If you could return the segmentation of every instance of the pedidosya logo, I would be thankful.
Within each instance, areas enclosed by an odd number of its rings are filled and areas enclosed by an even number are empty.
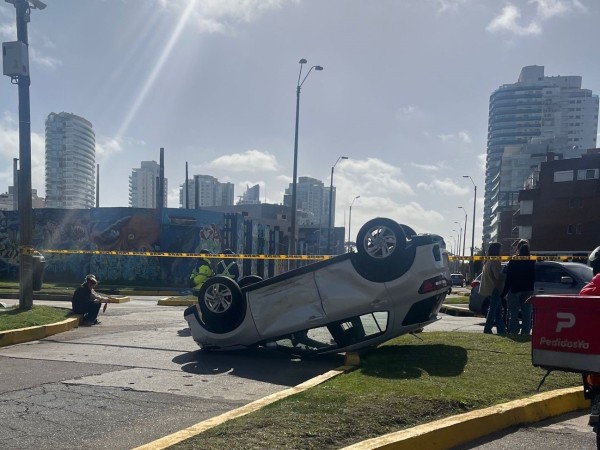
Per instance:
[[[590,345],[589,343],[583,339],[579,339],[573,340],[559,337],[548,338],[542,335],[539,342],[540,347],[546,347],[556,349],[588,350]],[[556,323],[555,332],[559,333],[563,330],[574,327],[576,322],[576,317],[573,313],[557,312],[556,315]]]

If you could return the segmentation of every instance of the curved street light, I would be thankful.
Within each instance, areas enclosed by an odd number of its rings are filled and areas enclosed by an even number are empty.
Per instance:
[[[475,278],[474,273],[474,263],[473,259],[474,253],[474,241],[475,225],[476,209],[477,187],[471,177],[467,175],[464,175],[461,177],[470,179],[473,185],[474,189],[473,209],[472,222],[472,233],[471,246],[471,250],[470,271],[472,281]]]
[[[351,233],[351,221],[352,207],[356,199],[360,198],[360,195],[355,197],[354,198],[350,204],[349,210],[349,214],[348,233],[348,249],[350,252],[351,247],[350,243]]]
[[[301,81],[303,65],[307,63],[307,60],[303,58],[299,61],[300,67],[296,92],[296,109],[295,132],[293,167],[292,193],[290,242],[288,252],[288,254],[296,254],[296,216],[297,194],[297,169],[298,147],[299,112],[300,94],[302,85],[313,69],[319,71],[323,70],[323,66],[312,66]]]
[[[331,254],[331,234],[333,221],[332,220],[332,213],[333,191],[333,183],[334,169],[338,162],[342,159],[348,159],[348,156],[340,156],[336,161],[332,167],[331,170],[330,186],[329,199],[328,223],[327,246],[327,254]]]

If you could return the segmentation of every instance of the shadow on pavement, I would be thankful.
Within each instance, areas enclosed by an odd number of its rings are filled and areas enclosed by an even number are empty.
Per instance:
[[[316,358],[302,359],[279,352],[261,348],[248,349],[223,352],[215,352],[199,350],[179,355],[171,360],[175,363],[181,365],[181,370],[187,373],[202,375],[213,375],[224,373],[240,377],[268,383],[290,386],[294,386],[308,379],[326,372],[343,364],[343,355],[326,355]]]

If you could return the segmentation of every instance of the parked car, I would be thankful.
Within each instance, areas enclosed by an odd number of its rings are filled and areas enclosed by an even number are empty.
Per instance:
[[[222,350],[256,346],[265,346],[297,354],[338,352],[373,346],[403,334],[413,332],[438,320],[438,313],[448,290],[448,259],[442,257],[446,245],[440,236],[428,234],[417,234],[409,227],[385,218],[378,218],[368,221],[357,234],[357,251],[343,254],[263,280],[255,276],[242,278],[239,283],[226,277],[216,276],[206,281],[197,293],[198,304],[185,310],[184,317],[189,325],[193,339],[205,350]]]
[[[592,269],[585,264],[572,262],[546,261],[538,261],[535,265],[535,275],[534,294],[578,294],[582,287],[591,280],[593,273]],[[486,316],[489,305],[489,298],[479,295],[479,283],[481,274],[472,283],[478,282],[476,286],[472,288],[469,298],[469,308],[472,312]],[[506,307],[505,300],[503,299],[504,308]]]
[[[452,286],[457,286],[464,287],[465,284],[465,280],[463,274],[459,273],[454,273],[450,275]]]

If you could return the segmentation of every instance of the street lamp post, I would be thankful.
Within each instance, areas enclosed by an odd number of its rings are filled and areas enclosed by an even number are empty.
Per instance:
[[[332,213],[333,191],[333,183],[334,169],[340,159],[348,159],[348,156],[340,156],[332,167],[331,170],[330,186],[329,199],[328,224],[327,247],[327,253],[331,255],[331,234],[333,221],[332,220]]]
[[[29,89],[30,83],[28,53],[28,35],[27,24],[30,20],[30,9],[43,9],[47,6],[39,0],[5,0],[15,6],[16,13],[17,42],[5,44],[15,44],[24,49],[24,59],[21,63],[19,73],[9,73],[5,70],[4,74],[11,77],[11,81],[16,81],[18,85],[19,119],[19,158],[20,166],[17,191],[18,198],[20,246],[19,263],[19,282],[20,286],[19,301],[19,309],[29,310],[33,305],[33,258],[31,245],[32,241],[32,200],[31,177],[31,136],[30,113],[30,94]]]
[[[297,170],[298,148],[299,111],[300,97],[301,87],[313,69],[319,71],[323,70],[323,66],[312,66],[301,81],[303,65],[307,63],[307,59],[302,59],[299,61],[300,67],[296,93],[296,108],[295,133],[293,167],[292,194],[290,243],[288,251],[288,254],[296,254],[296,216],[297,194]]]
[[[464,259],[465,253],[466,236],[467,228],[467,220],[468,218],[466,210],[461,206],[459,206],[458,209],[462,209],[465,215],[464,232],[463,244],[462,251],[462,255]],[[463,258],[463,263],[461,268],[461,272],[463,268],[464,270],[464,260]]]
[[[351,247],[350,241],[351,237],[351,220],[352,208],[353,204],[356,199],[360,198],[360,195],[355,197],[354,198],[350,204],[349,211],[348,233],[348,251],[350,251]]]
[[[457,261],[456,270],[460,272],[460,267],[462,259],[461,251],[462,233],[462,226],[460,222],[456,221],[453,222],[459,226],[459,230],[452,230],[458,233],[458,240],[457,255],[460,257]]]
[[[473,213],[472,218],[472,232],[471,249],[470,272],[472,281],[475,277],[474,270],[474,262],[473,258],[474,254],[474,241],[475,225],[476,209],[477,187],[471,177],[467,175],[463,175],[463,178],[469,178],[472,183],[474,187]]]

